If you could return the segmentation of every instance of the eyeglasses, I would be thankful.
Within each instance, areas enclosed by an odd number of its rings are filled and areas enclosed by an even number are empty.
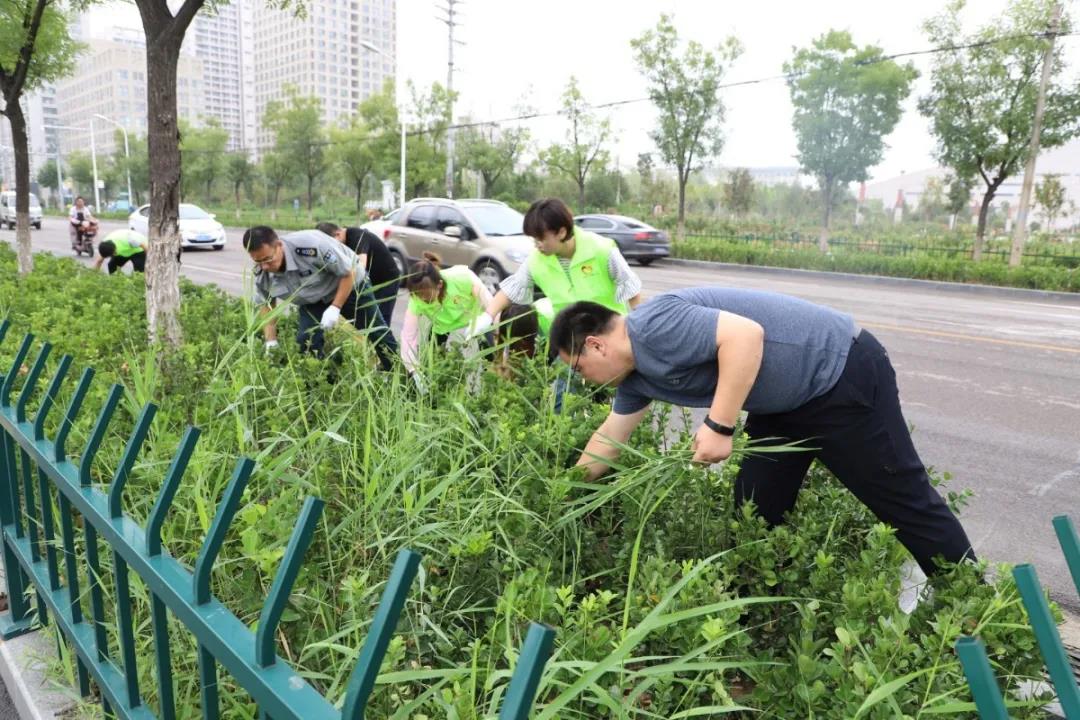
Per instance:
[[[583,345],[574,357],[574,361],[571,368],[574,374],[579,374],[579,368],[581,359],[585,351],[586,347]]]
[[[275,263],[277,256],[278,247],[274,246],[269,257],[261,259],[251,258],[256,265],[263,266]]]

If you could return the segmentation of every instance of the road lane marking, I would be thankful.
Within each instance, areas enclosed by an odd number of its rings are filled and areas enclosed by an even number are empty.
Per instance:
[[[243,273],[230,272],[219,269],[185,263],[181,263],[181,270],[188,269],[195,270],[223,275],[228,277],[243,278]]]
[[[1038,349],[1076,354],[1080,354],[1080,348],[1073,348],[1056,345],[1015,340],[1010,340],[942,331],[929,330],[877,323],[859,322],[862,326],[867,328],[889,330],[899,332],[962,340],[967,340],[991,344]]]

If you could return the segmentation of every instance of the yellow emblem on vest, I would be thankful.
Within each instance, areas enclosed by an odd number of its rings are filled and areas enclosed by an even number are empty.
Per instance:
[[[593,266],[590,264],[585,264],[580,267],[581,273],[587,276],[593,274]]]

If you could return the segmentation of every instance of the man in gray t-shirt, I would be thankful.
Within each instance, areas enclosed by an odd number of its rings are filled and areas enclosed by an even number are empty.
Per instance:
[[[779,524],[793,507],[810,462],[817,458],[882,521],[896,527],[898,537],[928,575],[938,570],[936,555],[954,563],[974,556],[964,530],[933,487],[912,442],[900,408],[894,370],[885,350],[870,333],[859,329],[848,315],[797,298],[769,292],[705,286],[660,294],[623,316],[595,303],[578,302],[561,311],[552,326],[550,343],[564,361],[591,382],[618,386],[612,412],[589,441],[579,461],[592,481],[605,473],[646,413],[652,399],[710,410],[693,441],[694,461],[712,463],[729,457],[740,411],[747,410],[746,433],[753,439],[778,438],[802,444],[806,451],[744,456],[736,482],[736,502],[753,499],[760,514],[772,525]]]

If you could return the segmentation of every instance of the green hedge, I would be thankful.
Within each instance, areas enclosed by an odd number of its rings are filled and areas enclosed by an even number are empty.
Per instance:
[[[217,567],[213,591],[242,619],[254,623],[304,496],[317,495],[328,503],[282,621],[278,650],[332,701],[339,701],[394,556],[404,546],[424,554],[422,580],[414,587],[382,670],[397,678],[376,688],[366,718],[491,718],[529,619],[549,622],[558,628],[557,648],[539,689],[536,718],[750,717],[834,719],[916,717],[928,712],[973,718],[970,694],[952,647],[960,633],[976,632],[987,642],[1000,682],[1011,692],[1026,678],[1041,677],[1042,663],[1009,572],[981,583],[981,568],[962,566],[939,580],[933,598],[909,616],[898,610],[899,569],[907,554],[884,527],[822,468],[815,465],[788,524],[771,532],[748,510],[733,507],[733,477],[746,440],[738,439],[735,459],[716,472],[689,463],[693,426],[673,437],[657,428],[678,427],[663,406],[636,433],[620,470],[601,484],[584,483],[570,465],[609,409],[603,396],[569,395],[562,415],[552,414],[554,368],[543,362],[522,363],[513,382],[452,357],[432,356],[425,365],[431,392],[419,398],[403,375],[375,372],[369,348],[343,336],[330,337],[342,361],[328,364],[300,356],[291,340],[296,321],[282,317],[280,352],[268,358],[254,333],[255,309],[211,287],[183,284],[182,351],[162,354],[147,344],[142,278],[89,272],[72,260],[38,254],[33,274],[18,277],[11,250],[0,246],[0,315],[12,319],[14,338],[28,331],[55,344],[47,375],[64,352],[99,370],[67,446],[81,449],[110,383],[120,381],[128,389],[99,457],[97,482],[105,483],[141,405],[152,400],[161,407],[125,490],[124,510],[144,522],[186,424],[204,430],[163,530],[164,546],[179,560],[192,565],[238,454],[259,460]],[[174,680],[181,717],[199,716],[196,650],[173,622]],[[151,634],[140,631],[138,659],[145,701],[156,707]],[[254,718],[250,699],[223,673],[223,718]],[[150,604],[141,583],[134,583],[136,627],[146,627]],[[9,367],[17,341],[0,344],[0,367]],[[1037,701],[1012,708],[1013,717],[1037,717]],[[482,373],[476,391],[463,381],[473,372]],[[956,507],[965,497],[946,493]]]
[[[689,238],[673,245],[673,257],[740,264],[830,271],[966,283],[972,283],[1068,292],[1080,292],[1080,270],[1073,268],[1033,265],[1012,268],[997,260],[987,260],[977,263],[967,259],[920,256],[895,256],[866,253],[845,253],[823,254],[815,249],[773,247],[750,242],[695,238]]]

